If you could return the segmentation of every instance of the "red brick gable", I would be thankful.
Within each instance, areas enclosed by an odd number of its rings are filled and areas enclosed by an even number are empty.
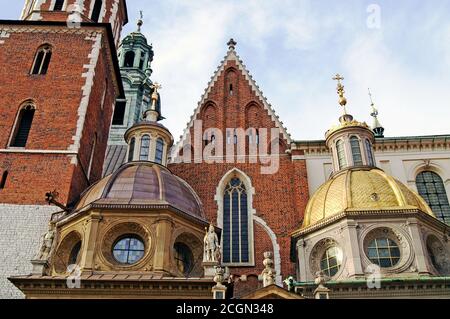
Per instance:
[[[299,226],[308,200],[308,190],[305,160],[292,161],[289,149],[291,139],[272,108],[262,94],[235,52],[231,50],[214,76],[182,137],[181,141],[174,148],[172,154],[173,163],[168,166],[174,173],[187,181],[194,189],[202,200],[207,218],[216,225],[220,225],[218,199],[224,194],[216,194],[219,185],[226,174],[234,170],[242,171],[251,181],[254,192],[252,205],[255,215],[253,228],[254,240],[254,266],[230,268],[232,273],[238,275],[259,275],[263,269],[263,252],[268,250],[275,251],[279,249],[278,259],[281,264],[281,277],[295,274],[295,265],[290,262],[290,233]],[[247,156],[242,163],[216,162],[209,164],[204,161],[200,163],[188,162],[181,163],[175,161],[175,154],[183,154],[183,146],[192,137],[191,144],[194,145],[194,122],[201,119],[204,133],[208,128],[217,128],[223,131],[223,144],[225,149],[227,143],[226,128],[268,128],[279,128],[279,169],[272,174],[261,174],[261,168],[265,163],[252,163]],[[246,148],[248,152],[248,142]]]

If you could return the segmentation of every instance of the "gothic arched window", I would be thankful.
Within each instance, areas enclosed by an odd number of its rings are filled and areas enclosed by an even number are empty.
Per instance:
[[[366,150],[368,161],[368,165],[371,166],[375,166],[373,154],[372,147],[370,141],[367,139],[366,138],[365,143]]]
[[[31,70],[31,74],[36,75],[44,75],[47,73],[51,58],[52,55],[52,51],[50,46],[48,45],[44,45],[40,47],[36,53],[32,68]]]
[[[149,135],[145,135],[141,138],[140,155],[140,160],[143,161],[147,161],[149,156],[150,142],[150,137]]]
[[[341,140],[339,140],[336,144],[336,148],[338,159],[339,169],[342,169],[347,167],[347,163],[345,155],[344,142]]]
[[[416,183],[419,194],[423,197],[434,213],[438,219],[445,223],[450,224],[450,207],[449,202],[443,181],[441,177],[434,172],[430,171],[424,171],[417,175],[416,179]]]
[[[131,138],[129,146],[128,161],[129,162],[131,162],[133,160],[134,156],[135,140],[134,136],[133,138]]]
[[[135,55],[134,51],[127,51],[124,58],[124,67],[133,67],[134,65]]]
[[[91,17],[91,20],[94,22],[99,22],[100,15],[102,7],[102,0],[96,0],[94,6]]]
[[[61,11],[63,8],[65,0],[56,0],[53,8],[54,11]]]
[[[239,178],[234,178],[226,185],[223,196],[223,235],[222,244],[223,254],[222,258],[224,263],[246,263],[250,262],[249,243],[249,219],[247,191],[245,186]]]
[[[155,162],[159,164],[162,164],[163,159],[164,143],[164,142],[162,138],[158,138],[156,145]]]
[[[360,140],[356,137],[354,136],[350,138],[351,152],[352,150],[353,165],[358,166],[363,165],[363,162],[361,153],[361,149],[359,141]]]
[[[16,122],[16,126],[11,140],[10,147],[25,147],[27,142],[34,116],[35,110],[35,106],[31,104],[27,104],[21,108],[18,115]]]

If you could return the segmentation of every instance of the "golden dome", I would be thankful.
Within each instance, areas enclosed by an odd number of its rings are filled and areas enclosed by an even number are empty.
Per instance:
[[[419,210],[434,217],[434,215],[424,200],[417,194],[401,183],[378,168],[355,168],[342,171],[334,176],[317,190],[308,203],[304,216],[302,228],[303,229],[316,224],[345,212],[393,211],[406,210]]]

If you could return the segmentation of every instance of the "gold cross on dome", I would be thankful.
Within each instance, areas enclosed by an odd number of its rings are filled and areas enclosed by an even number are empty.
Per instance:
[[[162,89],[162,86],[157,82],[156,82],[150,87],[155,90],[156,94],[158,91],[158,90]]]
[[[337,91],[339,98],[339,103],[344,109],[344,114],[346,114],[346,110],[345,107],[347,103],[347,100],[344,95],[345,94],[344,87],[341,82],[341,81],[345,79],[338,73],[332,79],[337,81],[338,82],[337,87]]]
[[[344,80],[344,76],[343,78],[340,74],[336,74],[336,76],[331,79],[338,81],[338,84],[341,84],[341,80]]]

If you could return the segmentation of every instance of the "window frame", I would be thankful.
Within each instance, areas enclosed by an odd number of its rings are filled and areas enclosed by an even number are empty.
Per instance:
[[[43,76],[47,74],[49,69],[53,53],[53,47],[49,44],[43,44],[36,50],[31,68],[29,74],[33,76]],[[38,63],[38,60],[39,62],[39,67],[36,71],[36,67]],[[41,57],[39,61],[39,57],[41,53],[43,54],[42,59]],[[45,65],[45,70],[44,68]]]
[[[149,134],[145,134],[140,137],[139,157],[139,161],[148,161],[149,159],[150,153],[151,137]],[[146,158],[144,158],[145,154],[143,154],[143,150],[146,150]],[[146,144],[148,140],[148,144],[144,146],[144,139],[145,139]]]
[[[374,167],[375,165],[375,160],[371,142],[367,139],[368,138],[364,139],[364,143],[367,159],[367,164],[370,166]]]
[[[55,0],[52,10],[53,11],[60,12],[65,11],[66,1],[67,0]],[[56,9],[57,4],[58,6],[58,1],[63,2],[59,4],[61,5],[61,8],[60,9]]]
[[[163,138],[160,137],[156,139],[155,154],[155,155],[154,159],[155,163],[162,165],[164,164],[164,153],[165,143]],[[161,149],[158,148],[160,147]],[[160,153],[160,158],[159,156]]]
[[[353,166],[362,166],[364,165],[363,154],[361,147],[361,143],[360,139],[356,136],[352,136],[349,138],[349,142],[351,151],[351,155]],[[357,150],[359,152],[354,152]],[[358,156],[360,157],[358,159],[357,155]]]
[[[434,171],[429,169],[420,171],[416,176],[415,181],[417,190],[419,194],[424,200],[436,216],[440,221],[450,225],[450,201],[444,181],[441,175]],[[432,181],[428,183],[432,184],[436,192],[431,193],[426,184],[425,176],[428,172],[433,177]],[[431,202],[430,195],[437,197],[438,205],[434,205]],[[422,184],[426,191],[426,193],[422,192],[422,187],[418,183]],[[434,211],[436,210],[432,207],[436,207],[439,206],[440,212]],[[449,210],[449,212],[446,216],[445,209]],[[419,182],[419,178],[423,178],[423,182]],[[440,192],[439,193],[438,188],[440,188],[444,191]],[[440,183],[439,187],[436,185]],[[437,176],[437,179],[433,178]]]
[[[136,53],[133,50],[129,50],[125,52],[124,57],[123,63],[123,67],[128,68],[134,68],[135,64],[136,57]],[[127,55],[128,56],[132,54],[133,55],[133,59],[127,59]],[[131,66],[127,65],[127,62],[128,60],[132,61]]]
[[[251,249],[250,245],[249,222],[249,217],[250,211],[248,205],[248,191],[243,181],[238,177],[234,177],[229,180],[225,187],[223,194],[223,233],[222,237],[224,241],[222,248],[222,260],[224,264],[248,264],[250,261]],[[229,236],[229,246],[227,251],[224,250],[228,244],[225,244],[225,236]],[[242,224],[245,219],[246,223],[246,235],[242,235],[245,228]],[[236,226],[235,215],[237,215],[238,232],[233,229]],[[236,260],[234,253],[237,246],[238,252],[238,256]],[[247,260],[243,255],[246,251],[247,255]],[[235,193],[237,196],[237,205],[236,203]],[[246,248],[244,242],[246,236]],[[243,199],[242,195],[245,195],[245,200]],[[237,212],[233,209],[237,207]],[[225,224],[226,217],[228,222]],[[236,235],[238,238],[234,239]],[[229,208],[228,212],[225,211]],[[243,215],[245,212],[246,216]]]
[[[13,128],[12,129],[8,143],[8,148],[15,149],[25,149],[27,144],[29,140],[29,135],[31,131],[34,119],[36,112],[36,107],[34,102],[32,101],[27,101],[23,103],[22,103],[17,112]],[[13,145],[18,134],[21,123],[23,117],[22,112],[29,107],[33,110],[33,112],[30,127],[27,133],[27,137],[24,146],[19,146]]]
[[[136,137],[132,136],[134,137],[131,137],[128,147],[127,161],[130,162],[132,162],[134,159],[134,154],[136,146]]]
[[[345,143],[342,139],[338,139],[335,144],[336,150],[337,162],[338,166],[338,170],[341,170],[347,168],[348,166],[345,147]],[[339,147],[343,146],[342,147],[342,148]],[[342,155],[342,157],[339,156]]]
[[[113,244],[111,248],[111,254],[114,261],[118,264],[122,266],[133,266],[137,264],[143,260],[146,254],[146,249],[147,249],[145,241],[139,235],[135,234],[124,234],[116,239],[113,243]],[[114,253],[116,251],[126,251],[127,253],[127,262],[123,263],[117,259]],[[142,254],[139,259],[132,263],[128,262],[129,260],[129,254],[131,251],[135,251],[142,252]],[[140,250],[130,249],[130,242],[133,238],[134,239],[138,241],[142,244],[143,248],[144,249]],[[116,249],[117,244],[124,240],[129,240],[128,247],[125,249]]]
[[[95,23],[99,23],[103,22],[100,20],[104,17],[101,16],[102,12],[103,7],[104,9],[105,2],[102,0],[94,0],[93,3],[91,11],[89,16],[90,20],[94,22]],[[94,17],[94,13],[96,9],[96,6],[98,2],[100,2],[100,6],[98,10],[98,15],[97,19],[93,19]]]

